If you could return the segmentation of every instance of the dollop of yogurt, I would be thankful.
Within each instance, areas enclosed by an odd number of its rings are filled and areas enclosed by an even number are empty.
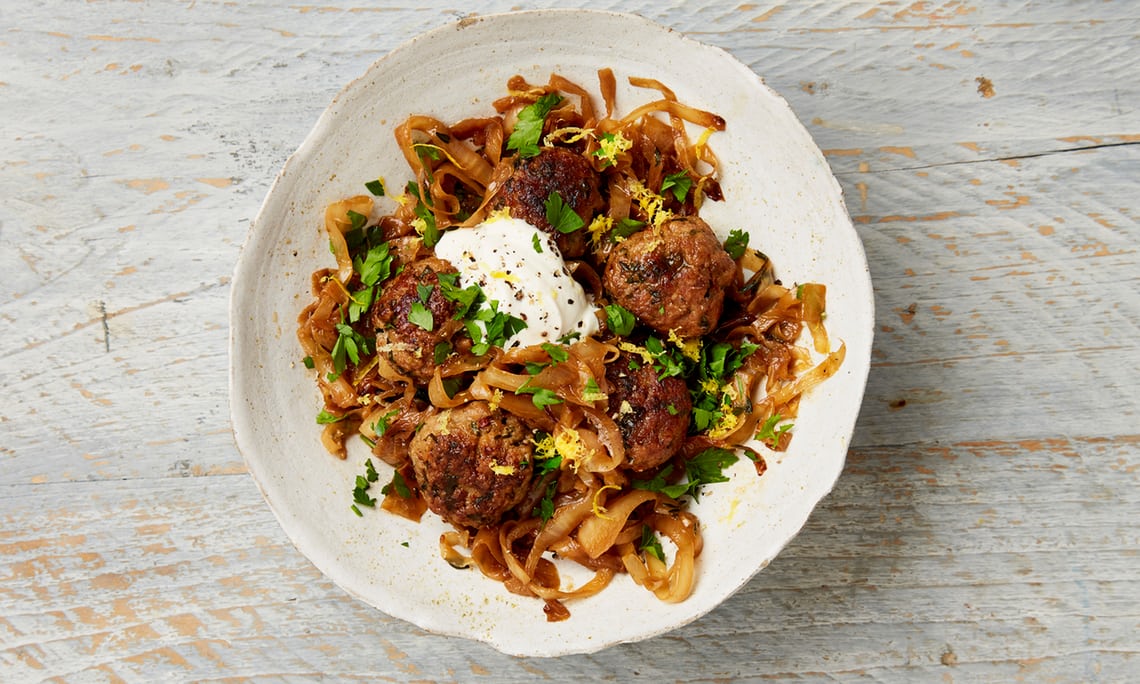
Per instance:
[[[493,217],[475,227],[454,229],[443,233],[435,248],[436,257],[447,260],[458,270],[461,288],[478,284],[488,301],[497,301],[498,310],[524,320],[526,327],[507,341],[507,349],[556,341],[566,335],[579,332],[583,338],[599,331],[597,308],[568,270],[553,238],[525,221],[509,217]]]

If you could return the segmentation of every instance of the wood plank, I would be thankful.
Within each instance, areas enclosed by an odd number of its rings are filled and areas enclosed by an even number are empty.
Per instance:
[[[0,542],[0,661],[17,675],[102,674],[130,678],[208,671],[275,676],[359,672],[353,652],[370,652],[367,669],[381,676],[445,679],[484,672],[516,682],[538,675],[561,681],[605,675],[608,667],[631,667],[647,677],[675,677],[680,663],[718,662],[705,677],[742,677],[761,672],[790,676],[826,672],[838,677],[1027,676],[1043,670],[1079,678],[1086,672],[1118,672],[1135,658],[1137,529],[1119,518],[1118,511],[1140,505],[1140,491],[1134,486],[1140,435],[1125,438],[961,443],[940,447],[878,447],[854,450],[839,485],[781,557],[714,613],[659,640],[617,647],[598,655],[539,661],[515,660],[482,647],[424,634],[344,596],[289,545],[246,476],[225,476],[5,487],[6,519]]]

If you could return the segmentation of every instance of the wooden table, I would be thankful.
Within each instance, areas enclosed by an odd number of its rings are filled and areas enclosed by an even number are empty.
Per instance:
[[[571,3],[632,11],[733,52],[785,96],[828,155],[867,251],[877,299],[875,358],[845,474],[800,535],[772,565],[710,615],[664,637],[583,656],[535,661],[504,656],[481,644],[428,635],[345,596],[290,545],[251,480],[231,437],[228,413],[227,306],[232,269],[253,215],[283,162],[339,88],[400,42],[463,14],[434,0],[403,7],[202,1],[192,2],[6,2],[0,12],[0,351],[0,492],[0,681],[140,681],[235,678],[526,681],[808,679],[855,681],[1119,681],[1140,679],[1140,487],[1138,211],[1140,207],[1140,11],[1124,1],[1024,7],[1020,2]],[[509,11],[515,3],[495,1],[479,12]]]

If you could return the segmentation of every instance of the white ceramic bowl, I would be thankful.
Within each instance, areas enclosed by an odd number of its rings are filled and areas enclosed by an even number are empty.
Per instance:
[[[356,598],[432,632],[480,640],[512,655],[549,656],[593,651],[615,643],[647,638],[686,624],[714,608],[768,564],[801,527],[840,474],[864,389],[872,341],[873,299],[865,257],[827,162],[785,102],[731,55],[635,16],[610,13],[554,10],[512,13],[468,19],[418,36],[375,63],[338,95],[278,176],[253,225],[236,268],[231,301],[231,411],[236,440],[259,487],[290,539],[319,569]],[[789,452],[769,458],[769,471],[758,479],[746,458],[731,469],[731,482],[708,486],[695,511],[704,524],[704,547],[692,596],[680,604],[666,604],[622,576],[595,598],[570,603],[571,619],[548,624],[540,600],[517,597],[474,570],[456,571],[439,557],[438,539],[445,526],[431,513],[418,525],[375,509],[360,519],[350,511],[354,476],[361,472],[367,448],[354,439],[346,462],[329,457],[319,442],[319,397],[295,338],[295,317],[309,299],[309,273],[333,264],[321,226],[324,207],[331,201],[362,192],[364,182],[382,175],[394,189],[411,179],[390,131],[410,113],[425,113],[446,121],[492,113],[491,101],[505,93],[506,80],[515,73],[541,83],[556,71],[596,92],[596,70],[612,67],[619,81],[618,108],[623,113],[652,98],[625,85],[627,76],[654,77],[674,89],[682,102],[724,115],[728,127],[709,141],[722,161],[723,203],[707,202],[701,214],[723,236],[736,227],[751,231],[751,244],[771,256],[784,283],[818,281],[828,285],[828,326],[833,339],[848,345],[842,371],[804,399]]]

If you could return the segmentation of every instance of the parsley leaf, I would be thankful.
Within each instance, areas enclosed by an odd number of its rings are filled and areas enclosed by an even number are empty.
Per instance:
[[[565,204],[563,199],[558,192],[551,192],[545,202],[545,216],[547,221],[560,233],[564,234],[573,232],[585,225],[583,220],[569,205]]]
[[[433,350],[433,362],[437,365],[444,363],[452,351],[452,345],[448,342],[444,341],[436,344]]]
[[[393,492],[401,498],[412,498],[412,492],[406,480],[399,470],[395,470],[391,481],[381,489],[381,493],[387,496]]]
[[[662,546],[653,529],[647,525],[643,525],[640,540],[638,546],[639,550],[651,555],[663,562],[665,560]]]
[[[363,228],[367,222],[367,216],[351,210],[346,210],[346,216],[350,219],[351,225],[350,230],[359,230]]]
[[[558,345],[545,342],[541,344],[541,348],[546,351],[550,358],[555,363],[567,362],[569,355],[566,349],[559,345]]]
[[[338,416],[329,412],[326,410],[321,410],[316,418],[316,422],[321,425],[335,423],[345,419],[347,416],[342,415]]]
[[[543,251],[540,238],[538,233],[534,233],[532,236],[532,244],[535,252],[540,254],[544,252]]]
[[[606,395],[599,388],[594,378],[590,378],[587,382],[583,390],[581,397],[584,401],[599,401],[605,399]]]
[[[549,93],[539,98],[536,102],[523,108],[519,113],[514,129],[508,139],[507,144],[507,150],[518,150],[520,157],[527,158],[537,156],[540,152],[538,143],[542,135],[545,120],[550,111],[562,102],[563,98],[555,93]]]
[[[636,320],[633,313],[618,304],[609,304],[604,307],[606,317],[607,327],[615,334],[621,336],[628,336],[632,331]]]
[[[372,428],[377,436],[383,436],[388,429],[390,420],[399,413],[399,409],[394,409],[377,419]]]
[[[691,496],[694,500],[698,500],[701,487],[707,484],[728,481],[728,477],[723,474],[723,469],[737,462],[738,456],[731,451],[717,447],[711,447],[699,453],[685,463],[686,482],[670,485],[665,482],[672,469],[671,465],[665,467],[651,480],[633,482],[634,488],[660,492],[675,499],[685,495]]]
[[[732,259],[737,260],[744,254],[748,246],[750,235],[744,231],[739,229],[735,229],[731,231],[729,236],[725,242],[724,247]]]
[[[619,220],[609,234],[610,239],[615,242],[628,237],[640,231],[647,223],[627,217]]]
[[[532,394],[532,402],[536,408],[543,409],[548,406],[555,405],[563,403],[563,401],[554,391],[544,388],[533,387],[524,384],[515,391],[515,394]]]
[[[409,322],[429,332],[434,329],[434,322],[432,313],[421,301],[417,301],[412,304],[407,316]]]
[[[787,423],[778,427],[777,426],[783,418],[778,412],[767,419],[756,433],[755,437],[759,440],[770,443],[773,446],[778,444],[783,435],[794,427],[794,423]]]
[[[353,494],[354,505],[351,507],[357,515],[361,515],[357,504],[369,507],[374,507],[376,502],[375,498],[369,496],[368,491],[372,483],[376,482],[379,476],[371,460],[370,458],[365,462],[366,468],[365,474],[356,476]]]
[[[684,202],[688,192],[691,188],[692,182],[686,171],[682,170],[675,173],[666,175],[661,184],[660,192],[663,196],[667,190],[671,190],[678,202]]]
[[[527,323],[521,319],[506,313],[498,312],[498,304],[497,300],[491,300],[489,308],[480,309],[470,321],[464,322],[469,334],[475,344],[472,348],[472,353],[479,356],[487,353],[491,346],[503,347],[506,341],[527,327]],[[485,327],[485,336],[478,326],[475,321],[483,322]]]
[[[349,301],[347,311],[348,319],[350,323],[354,323],[358,321],[363,314],[368,310],[372,303],[374,295],[374,287],[367,287],[349,295]]]
[[[474,284],[465,288],[459,288],[459,273],[439,273],[438,277],[440,284],[440,292],[445,299],[455,302],[459,305],[454,318],[460,320],[466,317],[469,310],[484,300],[485,296],[482,290],[478,284]]]
[[[360,335],[350,326],[340,322],[335,326],[338,333],[338,337],[331,352],[335,374],[329,380],[334,381],[345,369],[349,360],[354,364],[360,364],[361,354],[366,355],[370,353],[369,340]]]
[[[384,196],[386,193],[385,186],[382,178],[379,178],[365,183],[366,188],[373,196]]]
[[[532,513],[539,516],[544,523],[550,520],[553,516],[554,511],[553,498],[556,491],[557,480],[555,479],[549,483],[543,497],[535,507]]]
[[[358,255],[354,260],[354,268],[359,275],[363,284],[367,286],[372,286],[387,279],[391,274],[391,266],[393,257],[391,253],[389,243],[383,242],[370,248],[363,259]]]

